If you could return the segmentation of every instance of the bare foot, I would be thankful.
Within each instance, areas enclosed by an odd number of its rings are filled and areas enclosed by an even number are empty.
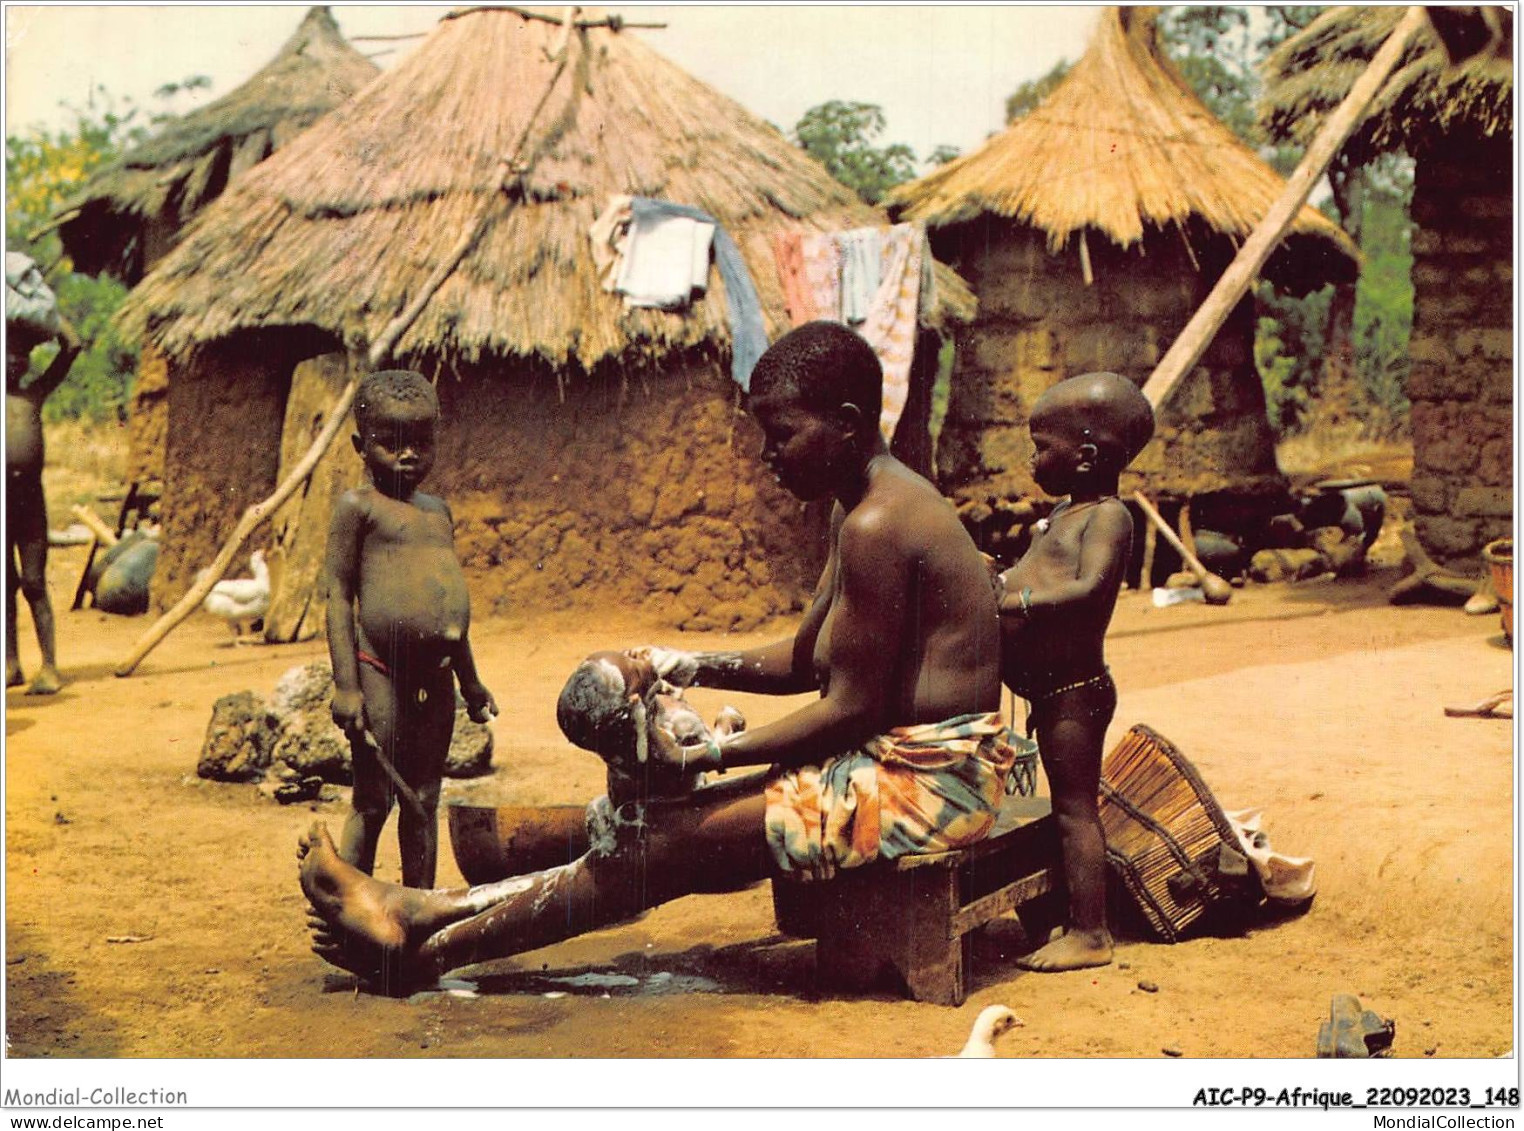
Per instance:
[[[56,669],[50,666],[44,666],[37,673],[27,691],[27,695],[49,695],[56,694],[62,686],[62,681]]]
[[[1109,965],[1113,957],[1113,941],[1107,930],[1089,931],[1069,930],[1064,935],[1033,952],[1015,960],[1018,967],[1037,972],[1059,972]]]
[[[6,688],[20,686],[24,681],[24,676],[18,664],[12,663],[8,663],[6,669]]]
[[[415,979],[408,978],[406,892],[372,878],[340,859],[324,823],[315,823],[298,844],[300,883],[314,913],[308,920],[313,936],[313,950],[329,962],[369,980],[378,981],[385,992],[400,992]]]

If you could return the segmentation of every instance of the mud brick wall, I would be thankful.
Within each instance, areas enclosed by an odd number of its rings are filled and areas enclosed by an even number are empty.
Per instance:
[[[727,363],[697,355],[642,372],[582,375],[565,382],[563,400],[550,369],[481,370],[438,382],[443,420],[437,462],[426,488],[444,495],[455,516],[456,544],[478,614],[536,609],[641,609],[663,622],[688,630],[744,630],[803,607],[822,566],[823,517],[779,487],[760,461],[761,432],[741,410]]]
[[[980,297],[978,320],[959,335],[947,417],[938,444],[937,467],[941,487],[956,499],[978,501],[1041,496],[1030,475],[1028,422],[1035,399],[1058,381],[1089,371],[1111,370],[1142,384],[1211,287],[1231,251],[1205,241],[1188,249],[1180,234],[1150,234],[1142,249],[1123,250],[1092,231],[1086,238],[1094,282],[1085,284],[1076,239],[1056,254],[1047,250],[1045,234],[1009,221],[985,218],[935,234],[936,251],[954,263]],[[1124,490],[1140,489],[1178,497],[1226,488],[1274,486],[1280,483],[1263,390],[1253,363],[1254,304],[1246,299],[1232,314],[1198,365],[1163,412],[1154,439],[1124,479]]]
[[[141,352],[128,415],[128,463],[127,478],[129,483],[163,479],[169,417],[168,408],[168,362],[151,344],[145,343]]]
[[[1411,486],[1418,539],[1434,559],[1461,573],[1482,571],[1481,549],[1490,541],[1512,534],[1513,411],[1512,196],[1510,153],[1504,145],[1453,140],[1417,162],[1413,202],[1414,304],[1409,382],[1414,458]]]
[[[707,353],[640,370],[576,376],[559,389],[553,369],[521,363],[459,370],[444,366],[438,381],[442,422],[436,464],[423,489],[446,498],[455,518],[456,546],[478,616],[544,610],[640,609],[667,624],[689,630],[745,630],[803,607],[823,564],[824,511],[802,505],[778,485],[760,462],[761,432],[742,411],[727,365]],[[276,485],[283,415],[295,361],[319,351],[309,346],[282,350],[220,349],[169,371],[164,547],[153,591],[160,608],[172,603],[211,560],[247,505],[266,496]],[[270,538],[268,526],[249,546]]]
[[[159,503],[163,525],[161,549],[151,588],[152,603],[161,610],[176,602],[193,582],[197,571],[210,565],[246,507],[266,497],[276,487],[282,420],[292,362],[279,335],[250,335],[203,351],[191,360],[168,360],[164,457],[164,492]],[[247,576],[243,561],[234,568],[233,576]]]

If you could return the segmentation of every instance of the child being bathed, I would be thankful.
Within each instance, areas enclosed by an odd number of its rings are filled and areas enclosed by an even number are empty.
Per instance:
[[[1066,496],[1039,527],[1027,552],[1001,579],[1002,677],[1008,688],[1029,702],[1028,730],[1035,735],[1050,786],[1069,900],[1066,933],[1017,962],[1028,970],[1061,971],[1108,964],[1114,945],[1107,926],[1105,842],[1096,802],[1106,731],[1117,707],[1116,689],[1104,660],[1104,639],[1127,567],[1133,532],[1131,515],[1117,496],[1119,475],[1151,438],[1154,426],[1152,407],[1133,383],[1114,373],[1091,373],[1063,381],[1044,394],[1034,406],[1030,422],[1036,485],[1051,495]]]
[[[368,874],[373,870],[378,840],[397,794],[403,802],[397,823],[404,885],[431,888],[437,867],[437,803],[455,716],[455,680],[473,721],[486,722],[498,708],[478,676],[468,638],[469,604],[464,577],[453,550],[453,520],[445,501],[417,490],[433,465],[439,405],[432,385],[419,373],[396,370],[368,374],[362,381],[353,407],[358,430],[352,440],[366,467],[368,483],[345,493],[335,505],[326,553],[328,638],[334,678],[333,719],[350,739],[353,765],[353,809],[343,828],[339,856]]]

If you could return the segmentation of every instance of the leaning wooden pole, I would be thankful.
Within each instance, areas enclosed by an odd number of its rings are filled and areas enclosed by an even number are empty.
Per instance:
[[[1427,20],[1422,7],[1414,6],[1409,9],[1346,96],[1324,122],[1284,190],[1242,246],[1237,255],[1146,382],[1142,390],[1156,410],[1166,402],[1185,375],[1191,371],[1215,335],[1258,274],[1334,156],[1360,122],[1412,39]]]
[[[223,577],[246,541],[308,478],[340,430],[349,413],[359,387],[359,377],[349,380],[331,409],[329,418],[311,446],[271,496],[247,508],[215,559],[179,601],[146,631],[123,661],[114,670],[118,677],[130,676],[144,657],[199,606],[213,587]],[[474,222],[401,313],[386,326],[367,351],[367,363],[374,370],[390,355],[391,350],[452,272],[477,243],[493,219],[500,197],[497,193],[488,197]],[[559,61],[542,96],[520,134],[512,154],[502,160],[507,171],[498,188],[504,193],[528,171],[519,161],[531,129],[567,63],[570,37],[577,8],[568,10]]]

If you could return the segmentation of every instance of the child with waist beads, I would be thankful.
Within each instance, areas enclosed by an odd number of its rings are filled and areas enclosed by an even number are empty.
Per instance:
[[[469,603],[464,576],[453,550],[453,517],[443,500],[418,490],[434,461],[439,404],[432,385],[419,373],[395,370],[369,374],[363,379],[355,401],[357,432],[352,440],[366,466],[368,483],[345,493],[335,505],[326,553],[328,638],[335,685],[331,716],[351,741],[354,782],[351,811],[341,837],[339,856],[367,874],[373,871],[377,842],[398,793],[403,799],[397,826],[404,885],[429,888],[434,883],[438,850],[437,805],[454,722],[456,679],[472,720],[485,723],[498,709],[478,675],[468,638]]]
[[[1154,421],[1151,406],[1132,382],[1113,373],[1090,373],[1061,382],[1037,400],[1030,419],[1033,477],[1045,493],[1066,497],[1039,527],[1026,554],[1001,577],[1002,678],[1007,687],[1029,702],[1028,731],[1036,736],[1050,788],[1068,894],[1068,918],[1064,935],[1017,961],[1025,969],[1062,972],[1111,962],[1114,942],[1107,926],[1105,844],[1096,801],[1105,736],[1117,704],[1116,689],[1104,660],[1104,639],[1127,567],[1133,534],[1132,516],[1118,497],[1119,475],[1153,436]]]

